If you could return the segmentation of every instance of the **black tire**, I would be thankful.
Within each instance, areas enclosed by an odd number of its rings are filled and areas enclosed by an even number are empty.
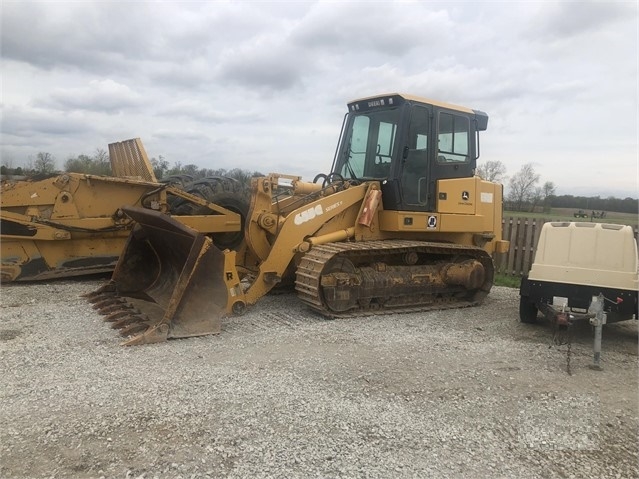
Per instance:
[[[166,184],[179,189],[185,190],[187,186],[193,182],[193,177],[189,175],[173,175],[166,178],[159,180],[159,183]],[[170,210],[174,208],[175,203],[181,199],[173,195],[169,194],[167,198],[167,202]]]
[[[184,187],[185,191],[238,214],[241,218],[241,229],[237,232],[211,234],[214,244],[221,249],[236,249],[244,239],[244,227],[250,205],[248,189],[236,180],[223,177],[208,177],[194,182]],[[172,203],[170,214],[175,215],[196,215],[215,214],[209,208],[194,204],[182,198],[178,198]]]
[[[523,323],[532,324],[536,323],[538,314],[538,308],[534,302],[530,301],[529,297],[525,296],[520,296],[519,314],[520,320]]]
[[[173,175],[166,178],[159,180],[159,183],[171,185],[181,189],[185,189],[185,187],[193,182],[193,177],[189,175]]]

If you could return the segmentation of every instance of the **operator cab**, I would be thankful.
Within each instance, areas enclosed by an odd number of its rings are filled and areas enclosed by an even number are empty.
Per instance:
[[[386,210],[422,211],[435,211],[437,179],[473,177],[479,150],[478,132],[486,130],[488,118],[485,112],[408,95],[394,93],[357,100],[348,104],[348,110],[332,170],[346,179],[361,180],[378,180],[382,182],[383,203]]]

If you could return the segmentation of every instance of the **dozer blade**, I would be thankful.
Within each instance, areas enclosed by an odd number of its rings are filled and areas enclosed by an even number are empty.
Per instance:
[[[130,235],[110,282],[92,294],[86,295],[111,321],[118,320],[115,324],[122,329],[121,334],[132,335],[124,344],[133,345],[160,342],[172,338],[179,338],[219,333],[221,329],[221,318],[226,314],[228,299],[224,268],[225,255],[234,253],[221,251],[213,245],[211,239],[166,215],[151,210],[133,207],[122,207],[123,211],[137,223]],[[126,299],[126,306],[122,305],[121,299]]]

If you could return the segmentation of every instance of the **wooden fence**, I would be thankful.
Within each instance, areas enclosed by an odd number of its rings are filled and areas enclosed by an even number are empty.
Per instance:
[[[510,251],[495,258],[495,264],[497,272],[508,275],[519,276],[527,274],[530,269],[534,259],[534,254],[541,230],[543,225],[547,220],[534,218],[535,219],[507,217],[502,219],[502,239],[510,241]]]
[[[510,249],[508,253],[497,255],[494,257],[495,263],[496,271],[505,275],[520,276],[527,274],[532,266],[537,245],[543,224],[548,221],[557,221],[549,219],[505,217],[502,221],[502,239],[510,241]],[[635,238],[638,239],[638,232],[635,228]]]

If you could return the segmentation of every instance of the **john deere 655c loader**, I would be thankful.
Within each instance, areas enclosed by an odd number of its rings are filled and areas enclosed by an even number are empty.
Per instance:
[[[128,344],[150,343],[173,338],[220,332],[222,316],[241,313],[278,285],[293,281],[300,300],[327,317],[339,317],[472,306],[480,303],[492,288],[494,271],[491,253],[508,251],[508,242],[501,240],[502,186],[481,179],[474,174],[479,153],[479,132],[487,129],[488,116],[481,111],[402,94],[386,94],[350,102],[333,164],[328,174],[320,174],[310,183],[297,176],[274,174],[253,180],[250,209],[244,229],[246,248],[241,251],[218,249],[208,237],[166,216],[138,207],[124,207],[123,212],[137,223],[110,282],[92,295],[92,299],[129,338]]]

